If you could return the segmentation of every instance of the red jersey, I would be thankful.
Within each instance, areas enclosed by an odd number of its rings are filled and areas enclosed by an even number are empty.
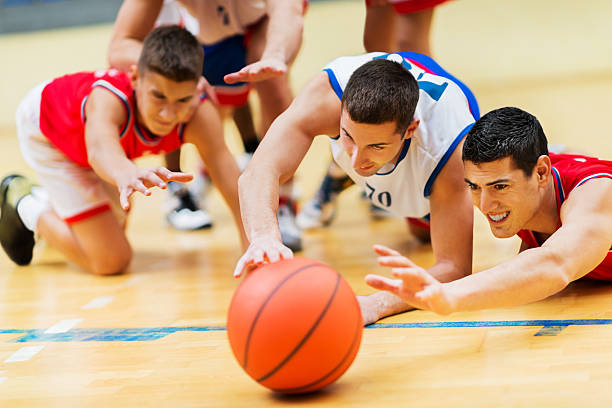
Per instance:
[[[559,215],[562,204],[575,188],[594,178],[608,178],[612,179],[612,161],[608,161],[590,157],[577,155],[555,154],[551,153],[552,171],[557,204],[557,210]],[[586,276],[590,278],[602,280],[612,280],[612,248],[610,248],[606,257],[597,267]],[[532,231],[528,230],[520,230],[518,235],[529,248],[539,247],[540,243],[536,239]],[[562,227],[560,222],[557,228]]]
[[[137,122],[135,96],[127,73],[112,69],[103,71],[74,73],[57,78],[46,85],[42,93],[40,109],[40,128],[42,133],[60,150],[69,158],[81,166],[90,167],[88,160],[84,134],[85,124],[85,106],[89,95],[94,88],[103,87],[117,97],[122,103],[126,111],[126,120],[119,130],[120,143],[129,159],[133,159],[147,154],[157,154],[170,152],[178,148],[183,142],[184,122],[176,126],[169,134],[161,136],[153,134]]]

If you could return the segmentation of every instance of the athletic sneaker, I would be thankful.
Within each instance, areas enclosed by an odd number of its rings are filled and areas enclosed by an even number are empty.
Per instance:
[[[298,215],[296,221],[298,226],[305,230],[329,225],[332,221],[336,213],[337,199],[338,194],[350,186],[354,182],[347,176],[336,178],[332,177],[327,173],[322,183],[314,198],[308,201]]]
[[[34,233],[26,228],[21,220],[17,211],[17,207],[19,202],[22,198],[30,193],[33,183],[26,178],[20,175],[9,175],[3,179],[0,185],[0,241],[1,245],[11,260],[19,265],[27,265],[32,261],[34,242]]]
[[[295,252],[302,250],[302,233],[300,229],[296,224],[295,220],[296,206],[295,202],[291,198],[281,197],[279,202],[279,206],[277,214],[279,227],[283,244]]]
[[[168,182],[168,196],[166,202],[167,213],[166,218],[169,224],[173,227],[179,230],[195,230],[212,227],[212,220],[209,214],[202,208],[197,205],[197,201],[194,197],[193,193],[183,183],[173,182]]]

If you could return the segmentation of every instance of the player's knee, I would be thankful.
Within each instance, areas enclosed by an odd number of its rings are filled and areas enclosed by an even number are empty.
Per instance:
[[[127,270],[132,258],[132,250],[129,245],[121,249],[113,252],[112,256],[99,256],[91,260],[90,264],[91,266],[91,270],[95,275],[102,276],[115,275],[123,273]]]

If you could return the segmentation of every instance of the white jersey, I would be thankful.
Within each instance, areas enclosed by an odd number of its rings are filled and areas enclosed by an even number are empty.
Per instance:
[[[162,8],[156,20],[155,24],[156,28],[158,26],[175,24],[183,27],[193,34],[194,36],[198,36],[199,32],[199,22],[176,0],[164,0]]]
[[[356,173],[351,165],[351,159],[336,137],[330,139],[334,159],[356,184],[362,187],[374,205],[385,209],[398,216],[419,218],[428,215],[430,211],[429,198],[434,181],[446,162],[474,123],[475,119],[470,110],[470,104],[478,117],[478,110],[476,101],[465,85],[461,84],[471,97],[470,102],[460,86],[449,78],[454,78],[428,57],[414,53],[399,53],[389,54],[377,52],[357,56],[341,57],[333,61],[325,67],[332,87],[340,99],[348,81],[353,72],[362,65],[376,58],[385,58],[399,62],[416,78],[420,89],[419,98],[414,117],[421,122],[411,138],[406,140],[396,163],[389,163],[381,168],[375,175],[364,177]],[[436,71],[439,75],[430,74]]]
[[[239,34],[245,34],[248,27],[263,18],[267,13],[267,7],[266,0],[178,0],[197,21],[199,26],[199,31],[196,36],[202,44],[209,45],[216,43],[226,38]]]

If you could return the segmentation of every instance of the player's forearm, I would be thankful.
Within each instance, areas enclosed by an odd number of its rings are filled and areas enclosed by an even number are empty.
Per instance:
[[[288,64],[295,58],[300,48],[302,40],[303,24],[302,1],[288,0],[281,0],[275,2],[269,13],[269,22],[266,37],[266,45],[262,55],[262,59],[273,58],[277,58]]]
[[[276,215],[278,209],[279,187],[279,177],[274,173],[263,168],[252,162],[245,172],[239,178],[239,189],[240,209],[245,232],[250,242],[251,242],[259,236],[268,236],[272,235],[280,240],[280,232]]]
[[[570,282],[567,265],[559,255],[545,248],[538,248],[525,251],[508,261],[489,269],[443,285],[450,296],[453,311],[465,311],[514,306],[526,304],[546,298],[562,290]]]
[[[110,67],[118,69],[127,72],[131,66],[137,64],[142,48],[142,41],[129,38],[126,38],[114,41],[109,45],[108,54],[108,60]]]
[[[124,152],[121,148],[118,149],[114,146],[101,146],[98,144],[91,147],[88,146],[88,161],[94,172],[104,180],[114,185],[117,185],[117,181],[121,176],[134,168],[135,166],[126,156]]]

